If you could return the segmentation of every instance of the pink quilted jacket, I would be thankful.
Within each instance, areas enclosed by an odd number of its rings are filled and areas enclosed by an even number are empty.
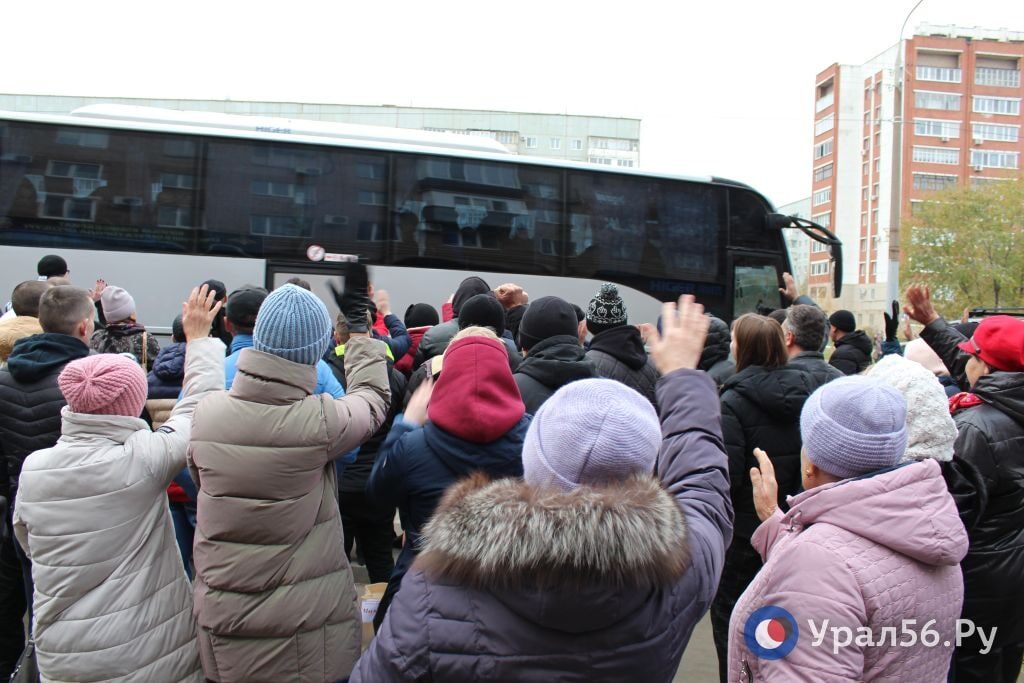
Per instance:
[[[959,563],[968,550],[968,538],[935,460],[926,460],[868,477],[848,480],[807,491],[791,498],[789,513],[778,512],[759,526],[751,541],[766,563],[736,605],[730,623],[729,654],[729,681],[828,682],[851,681],[945,681],[963,599],[963,582]],[[785,618],[769,622],[780,613],[767,610],[751,618],[755,611],[767,606],[781,607],[794,617],[796,646],[783,657],[772,659],[785,651],[794,640]],[[928,647],[921,644],[920,636],[938,644]],[[904,627],[915,632],[913,646],[910,634],[903,634]]]

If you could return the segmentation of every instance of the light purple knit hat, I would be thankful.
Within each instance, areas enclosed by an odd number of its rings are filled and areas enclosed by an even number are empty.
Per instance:
[[[900,392],[876,379],[863,376],[849,376],[832,381],[815,391],[807,400],[801,413],[800,428],[804,448],[809,459],[822,470],[837,477],[850,478],[895,465],[899,462],[907,447],[906,402]]]
[[[536,413],[526,434],[522,455],[525,481],[533,486],[573,491],[581,485],[596,485],[623,480],[636,472],[652,473],[662,439],[658,417],[650,402],[637,392],[616,381],[607,379],[585,379],[565,385],[549,398]]]

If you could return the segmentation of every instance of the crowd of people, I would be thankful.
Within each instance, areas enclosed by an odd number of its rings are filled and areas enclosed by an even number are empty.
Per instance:
[[[47,255],[32,278],[15,287],[0,325],[0,504],[0,678],[32,657],[43,681],[266,681],[673,680],[696,624],[709,612],[721,681],[1016,681],[1024,652],[1024,321],[1006,315],[952,325],[936,313],[927,286],[909,286],[903,311],[922,328],[916,339],[894,303],[878,350],[849,311],[824,312],[785,275],[781,309],[742,315],[727,325],[689,296],[664,306],[658,321],[632,321],[616,285],[605,284],[582,306],[551,293],[532,300],[520,286],[466,277],[442,306],[413,302],[400,319],[363,266],[349,263],[333,317],[306,281],[296,278],[273,290],[207,280],[188,293],[165,346],[141,324],[128,289],[98,280],[90,291],[73,285],[65,259]],[[364,564],[371,582],[388,584],[372,624],[377,635],[363,652],[353,561]],[[916,623],[938,635],[903,640]]]

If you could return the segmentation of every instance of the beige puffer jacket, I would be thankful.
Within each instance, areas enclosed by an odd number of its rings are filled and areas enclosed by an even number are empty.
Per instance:
[[[19,542],[33,561],[34,595],[34,633],[42,681],[203,681],[193,621],[191,591],[175,540],[165,492],[173,477],[184,467],[193,411],[202,395],[223,389],[224,346],[218,339],[204,338],[188,343],[183,397],[162,429],[155,433],[139,418],[75,413],[64,407],[61,437],[54,448],[34,452],[24,462],[14,513],[14,528]]]
[[[188,463],[199,490],[194,555],[196,574],[194,596],[201,658],[207,678],[222,682],[333,682],[348,676],[360,651],[360,625],[351,570],[344,552],[333,460],[369,439],[387,416],[389,393],[384,344],[368,338],[353,338],[346,348],[347,395],[336,400],[327,395],[311,395],[317,383],[316,369],[252,349],[242,350],[231,392],[208,396],[196,410]]]

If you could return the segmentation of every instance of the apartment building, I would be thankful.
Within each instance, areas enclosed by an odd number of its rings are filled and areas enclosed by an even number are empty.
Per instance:
[[[880,331],[887,302],[899,295],[901,227],[938,189],[998,181],[1019,175],[1024,144],[1021,138],[1021,64],[1024,59],[1024,32],[948,26],[920,25],[914,35],[860,65],[832,65],[820,72],[815,79],[815,115],[811,178],[811,219],[835,231],[844,244],[842,297],[833,301],[829,284],[833,275],[827,252],[815,243],[810,247],[809,293],[828,308],[847,308],[859,314],[859,324]]]

